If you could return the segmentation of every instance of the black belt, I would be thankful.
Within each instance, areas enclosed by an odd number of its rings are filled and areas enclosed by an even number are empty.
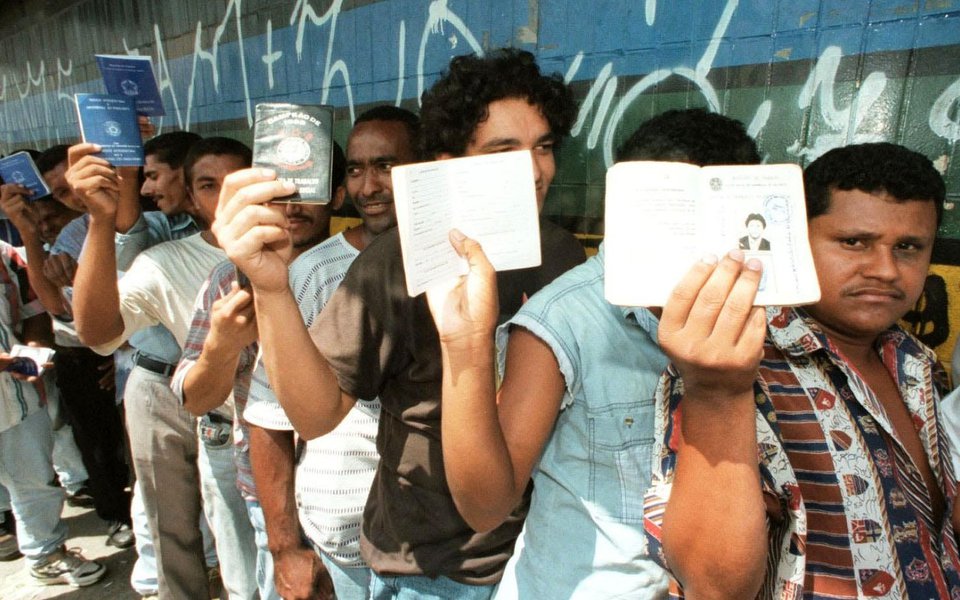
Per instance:
[[[142,354],[137,354],[135,360],[135,365],[159,375],[167,377],[173,374],[177,366],[150,358]]]

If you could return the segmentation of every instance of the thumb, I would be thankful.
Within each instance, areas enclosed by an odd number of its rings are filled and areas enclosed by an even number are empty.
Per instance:
[[[488,270],[492,271],[493,268],[485,254],[481,244],[475,240],[466,236],[459,230],[455,228],[450,231],[449,236],[450,241],[458,255],[466,259],[470,266],[471,270],[475,270],[479,268],[484,271]]]

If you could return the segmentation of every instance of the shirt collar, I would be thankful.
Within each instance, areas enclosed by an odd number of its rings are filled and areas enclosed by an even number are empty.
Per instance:
[[[172,231],[182,231],[192,227],[197,227],[191,215],[185,212],[170,216],[166,216]]]

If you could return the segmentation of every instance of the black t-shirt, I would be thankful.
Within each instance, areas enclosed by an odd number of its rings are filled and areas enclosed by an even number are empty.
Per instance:
[[[453,502],[444,471],[440,428],[442,368],[438,335],[424,295],[411,298],[407,295],[398,232],[396,228],[381,235],[355,259],[345,278],[311,328],[311,336],[337,376],[342,390],[357,398],[379,398],[382,406],[377,442],[381,458],[364,513],[361,547],[368,564],[380,574],[443,576],[468,584],[485,585],[498,582],[511,552],[527,509],[526,501],[499,527],[482,535],[473,531],[461,517]],[[546,226],[543,267],[523,270],[525,277],[510,276],[508,297],[518,310],[524,294],[530,295],[550,281],[548,274],[564,272],[573,253],[568,241],[578,245],[580,263],[584,260],[583,251],[572,235],[551,223]]]

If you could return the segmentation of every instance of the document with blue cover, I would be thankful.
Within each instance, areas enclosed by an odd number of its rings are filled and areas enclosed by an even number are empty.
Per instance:
[[[97,54],[95,58],[102,75],[108,94],[126,96],[134,100],[137,113],[148,116],[161,116],[165,114],[161,96],[150,58],[146,56],[104,55]]]
[[[141,135],[133,102],[130,98],[123,96],[92,94],[75,94],[76,106],[83,142],[99,144],[102,148],[101,155],[114,166],[140,166],[144,164],[144,156]]]
[[[30,155],[26,152],[18,152],[0,159],[0,178],[5,183],[12,183],[20,185],[31,191],[33,195],[28,199],[37,199],[48,195],[52,192],[42,177]]]

